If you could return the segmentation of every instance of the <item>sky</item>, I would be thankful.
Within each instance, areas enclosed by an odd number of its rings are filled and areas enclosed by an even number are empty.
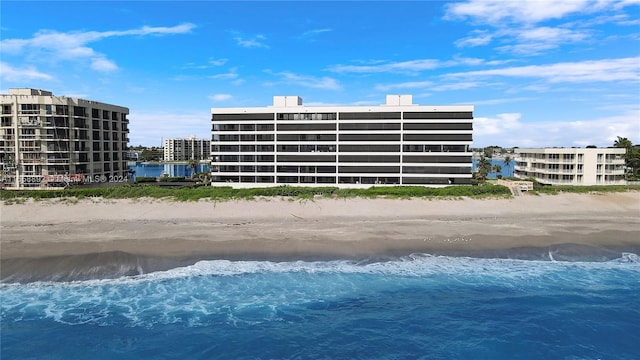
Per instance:
[[[5,95],[9,88],[34,88],[52,91],[54,95],[76,97],[129,107],[130,145],[161,146],[163,138],[189,137],[210,138],[210,108],[270,106],[275,95],[301,95],[305,105],[378,105],[384,103],[386,94],[412,94],[415,105],[474,105],[474,148],[495,145],[506,147],[558,147],[611,146],[618,136],[629,138],[634,144],[640,143],[640,0],[491,0],[386,2],[382,1],[233,1],[0,1],[0,91]]]

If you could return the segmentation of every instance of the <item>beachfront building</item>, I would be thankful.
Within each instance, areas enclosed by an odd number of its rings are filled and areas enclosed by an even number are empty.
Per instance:
[[[515,149],[516,157],[515,176],[519,178],[535,178],[539,183],[554,185],[614,185],[625,184],[624,155],[626,150],[622,148],[540,148],[538,149]]]
[[[374,106],[305,106],[299,96],[275,96],[271,107],[212,108],[212,141],[211,146],[212,168],[212,185],[243,187],[286,185],[358,187],[385,185],[414,185],[439,186],[471,184],[472,155],[469,148],[472,141],[473,105],[439,106],[424,106],[413,104],[411,95],[388,95],[385,104]]]
[[[164,161],[176,161],[199,160],[208,160],[210,156],[211,152],[210,146],[211,142],[209,139],[197,139],[195,135],[193,135],[187,138],[176,138],[164,139],[163,143],[164,155]]]
[[[0,186],[11,189],[64,187],[76,183],[111,182],[115,183],[126,182],[128,172],[127,159],[128,131],[128,108],[94,101],[62,96],[55,96],[49,91],[26,88],[8,90],[9,94],[0,94],[0,104],[2,111],[0,125]]]

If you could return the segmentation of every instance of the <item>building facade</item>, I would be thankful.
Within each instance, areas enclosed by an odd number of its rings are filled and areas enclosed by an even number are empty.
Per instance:
[[[535,178],[539,183],[554,185],[616,185],[625,184],[624,155],[626,151],[624,148],[541,148],[539,149],[515,149],[516,157],[515,176],[519,178]]]
[[[128,138],[128,108],[99,102],[62,96],[55,96],[49,91],[30,89],[10,89],[8,94],[0,94],[0,104],[2,111],[0,125],[0,186],[11,189],[64,187],[77,183],[111,182],[116,183],[126,182],[128,178],[127,154]]]
[[[472,155],[470,149],[472,138],[473,106],[423,106],[412,104],[412,95],[388,95],[385,104],[377,106],[304,106],[299,96],[275,96],[273,106],[244,108],[212,108],[212,131],[211,154],[212,184],[243,187],[284,185],[366,187],[377,185],[414,185],[439,186],[471,184]]]
[[[199,160],[209,160],[211,153],[211,147],[210,149],[211,141],[208,139],[197,139],[194,135],[187,138],[164,139],[163,143],[164,161],[176,161]]]

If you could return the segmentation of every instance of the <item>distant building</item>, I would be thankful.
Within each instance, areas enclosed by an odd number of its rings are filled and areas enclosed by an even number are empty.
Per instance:
[[[75,183],[102,182],[125,182],[128,174],[127,157],[129,112],[128,108],[99,102],[55,95],[48,91],[25,88],[23,89],[10,89],[8,94],[0,94],[0,102],[2,111],[0,126],[0,186],[16,189],[62,187]]]
[[[127,159],[130,161],[136,161],[136,162],[140,160],[141,156],[140,156],[142,151],[140,150],[135,150],[129,149],[127,153]]]
[[[377,106],[304,106],[299,96],[275,96],[272,106],[243,108],[212,108],[212,185],[230,185],[235,187],[272,186],[283,184],[313,186],[367,187],[375,185],[410,185],[443,186],[471,183],[472,154],[469,149],[472,139],[473,105],[441,106],[423,106],[412,104],[412,95],[388,95],[385,104]]]
[[[626,150],[622,148],[541,148],[539,149],[515,149],[516,157],[515,176],[519,178],[535,178],[539,183],[554,185],[612,185],[625,184],[624,155]]]
[[[164,161],[176,161],[199,160],[208,160],[210,157],[210,147],[211,141],[208,139],[197,139],[194,135],[187,138],[182,138],[164,139],[163,143],[164,153]]]

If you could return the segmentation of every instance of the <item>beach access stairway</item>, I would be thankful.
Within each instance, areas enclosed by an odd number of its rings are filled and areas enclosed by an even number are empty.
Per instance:
[[[514,196],[520,196],[524,192],[533,190],[533,182],[529,181],[516,181],[499,179],[497,183],[499,185],[505,186],[509,188]]]

